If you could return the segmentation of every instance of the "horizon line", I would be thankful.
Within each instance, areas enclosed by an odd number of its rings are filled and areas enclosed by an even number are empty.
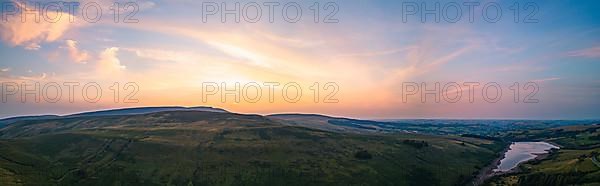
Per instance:
[[[442,117],[392,117],[394,118],[386,117],[381,117],[379,118],[375,117],[371,118],[367,117],[356,117],[346,116],[332,115],[321,113],[313,113],[291,112],[277,112],[265,114],[257,113],[252,113],[232,112],[226,109],[218,107],[208,106],[193,106],[171,105],[167,105],[163,106],[151,106],[129,107],[121,107],[105,109],[89,110],[74,112],[66,114],[48,113],[44,113],[25,115],[17,115],[4,117],[0,118],[0,120],[3,120],[21,117],[46,116],[55,116],[62,117],[95,112],[110,111],[131,109],[146,108],[159,108],[178,107],[187,109],[194,108],[205,108],[220,109],[229,113],[241,114],[248,115],[257,115],[264,116],[286,114],[309,115],[318,115],[336,118],[355,119],[364,120],[381,121],[404,120],[493,120],[500,121],[498,120],[533,121],[592,121],[596,120],[600,121],[600,118],[567,119],[563,118],[521,118],[517,117],[511,118],[502,117],[494,118],[478,118]]]

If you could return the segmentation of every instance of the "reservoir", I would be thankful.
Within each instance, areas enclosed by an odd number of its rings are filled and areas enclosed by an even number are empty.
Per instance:
[[[546,154],[550,149],[555,148],[560,148],[554,145],[544,142],[515,142],[510,145],[510,149],[506,152],[504,158],[500,161],[500,165],[493,171],[496,172],[506,172],[516,167],[521,163],[535,158],[539,154]]]

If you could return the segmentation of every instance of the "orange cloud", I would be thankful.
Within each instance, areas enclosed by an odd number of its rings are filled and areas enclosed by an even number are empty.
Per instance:
[[[69,17],[74,15],[64,12],[49,11],[44,14],[37,13],[35,16],[39,17],[40,21],[35,21],[34,15],[26,15],[25,21],[22,21],[22,17],[20,13],[16,13],[14,16],[10,16],[7,21],[3,21],[0,25],[0,38],[5,42],[13,46],[24,46],[25,49],[32,50],[36,50],[40,48],[40,42],[51,42],[60,38],[74,24],[70,22]],[[15,2],[19,9],[26,9],[31,10],[32,8],[20,2]],[[44,19],[44,17],[54,18],[55,17],[61,17],[55,22],[50,22]]]
[[[100,54],[98,64],[98,70],[102,73],[108,74],[117,73],[125,69],[126,69],[126,67],[122,65],[121,66],[120,60],[117,56],[117,52],[119,51],[119,48],[115,47],[111,47],[106,49]]]

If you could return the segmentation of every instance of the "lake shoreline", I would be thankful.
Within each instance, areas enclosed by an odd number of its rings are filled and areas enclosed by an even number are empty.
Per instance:
[[[519,173],[523,171],[520,167],[520,165],[530,162],[534,161],[538,161],[547,159],[550,155],[553,148],[549,149],[544,153],[530,153],[535,156],[534,158],[520,162],[514,167],[506,171],[493,171],[501,164],[501,160],[505,158],[508,151],[512,150],[511,147],[514,144],[519,142],[511,142],[502,152],[501,156],[495,159],[488,165],[480,170],[477,176],[472,183],[472,184],[476,186],[481,185],[486,181],[494,177],[509,174]],[[545,141],[540,141],[552,145],[556,147],[561,148],[559,145],[555,145],[554,143],[550,143]]]
[[[511,143],[501,151],[501,156],[495,159],[489,164],[483,168],[478,172],[478,174],[472,182],[472,186],[473,185],[477,186],[483,184],[487,180],[491,178],[495,175],[493,170],[500,164],[501,160],[505,158],[505,154],[510,150],[510,146],[513,144]]]

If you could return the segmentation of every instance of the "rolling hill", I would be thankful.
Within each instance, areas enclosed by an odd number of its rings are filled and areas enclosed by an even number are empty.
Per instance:
[[[91,116],[107,116],[130,115],[147,114],[152,113],[170,111],[194,111],[217,112],[229,112],[223,109],[210,107],[189,107],[172,106],[168,107],[137,107],[133,108],[113,109],[97,111],[86,112],[67,115],[62,116],[56,115],[25,116],[12,117],[8,118],[0,119],[0,127],[19,121],[32,120],[54,119],[59,118],[71,118]]]
[[[469,182],[473,175],[496,157],[499,149],[493,141],[472,138],[399,133],[361,133],[332,130],[318,126],[323,124],[344,127],[338,121],[355,125],[370,121],[312,115],[297,117],[286,115],[261,116],[221,112],[187,111],[168,111],[129,115],[93,115],[17,121],[0,128],[0,185],[37,185],[42,184],[71,185],[254,185],[463,185]]]

